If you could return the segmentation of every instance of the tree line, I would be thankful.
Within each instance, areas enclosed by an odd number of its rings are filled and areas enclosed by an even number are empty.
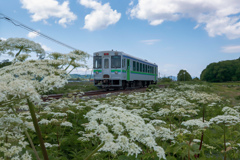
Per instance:
[[[235,60],[231,60],[221,61],[217,63],[212,63],[207,66],[202,72],[200,76],[200,79],[203,81],[214,82],[218,82],[235,81],[240,81],[240,58],[239,58]]]

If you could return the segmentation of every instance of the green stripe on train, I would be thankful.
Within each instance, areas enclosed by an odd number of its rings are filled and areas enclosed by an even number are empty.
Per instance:
[[[94,70],[94,73],[98,71],[98,72],[102,72],[102,70]]]
[[[131,71],[131,73],[141,74],[146,75],[150,75],[155,76],[157,74],[147,73],[139,72],[135,71]]]
[[[116,72],[114,71],[121,72],[121,70],[120,70],[111,70],[111,72]]]

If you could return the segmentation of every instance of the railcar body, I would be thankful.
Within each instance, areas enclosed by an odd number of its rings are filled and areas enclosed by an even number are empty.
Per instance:
[[[151,84],[156,84],[157,80],[158,66],[154,63],[149,62],[146,60],[141,59],[119,51],[101,51],[93,53],[93,61],[94,81],[94,85],[100,88],[110,89],[121,88],[125,89],[127,87],[142,87],[147,86]]]

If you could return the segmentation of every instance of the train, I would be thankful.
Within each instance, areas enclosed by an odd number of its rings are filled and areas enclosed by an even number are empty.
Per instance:
[[[158,67],[156,64],[140,58],[135,57],[121,51],[116,51],[110,50],[112,51],[99,51],[93,53],[93,67],[94,85],[101,89],[123,89],[130,88],[145,87],[151,84],[156,84],[158,77]]]

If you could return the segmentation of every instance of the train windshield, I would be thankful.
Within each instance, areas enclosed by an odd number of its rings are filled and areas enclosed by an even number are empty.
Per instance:
[[[94,66],[92,67],[97,68],[102,68],[102,57],[100,56],[94,56]]]
[[[113,56],[111,56],[111,68],[121,68],[121,56],[117,55]]]

